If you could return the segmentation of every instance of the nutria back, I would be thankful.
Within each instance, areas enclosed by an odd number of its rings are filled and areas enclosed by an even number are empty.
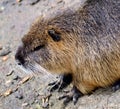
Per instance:
[[[73,85],[77,87],[83,94],[89,93],[97,87],[105,87],[112,84],[116,81],[120,79],[120,18],[119,14],[120,10],[120,2],[117,0],[87,0],[82,8],[80,8],[76,11],[68,10],[63,12],[59,15],[57,15],[53,18],[41,18],[33,23],[29,31],[22,39],[23,45],[17,49],[16,58],[26,69],[32,70],[35,74],[35,72],[39,72],[38,69],[40,70],[38,67],[39,65],[52,73],[65,74],[71,74],[73,78]]]

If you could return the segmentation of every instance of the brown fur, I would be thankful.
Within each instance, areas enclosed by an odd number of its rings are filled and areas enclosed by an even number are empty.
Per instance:
[[[81,8],[76,11],[65,11],[62,15],[58,15],[53,18],[47,20],[43,18],[36,21],[32,26],[27,34],[22,38],[23,45],[17,54],[20,54],[22,58],[26,61],[25,68],[29,68],[30,63],[33,67],[35,63],[39,64],[44,68],[51,72],[60,74],[64,74],[71,73],[73,77],[73,83],[83,94],[87,94],[93,90],[97,87],[105,87],[112,84],[117,80],[120,79],[120,24],[120,15],[119,17],[120,7],[119,9],[120,4],[119,0],[88,0],[83,8]],[[51,28],[61,35],[61,40],[57,42],[52,39],[48,33]],[[35,50],[36,46],[37,47],[41,45],[44,46],[39,50]]]

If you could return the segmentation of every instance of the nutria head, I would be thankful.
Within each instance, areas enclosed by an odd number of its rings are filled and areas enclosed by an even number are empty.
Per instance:
[[[71,72],[74,68],[73,64],[74,65],[76,61],[75,59],[76,49],[76,42],[74,38],[75,36],[72,35],[71,30],[68,29],[68,26],[66,30],[65,28],[65,24],[62,24],[65,22],[63,22],[58,19],[47,20],[39,19],[41,20],[37,20],[31,27],[29,31],[22,39],[22,44],[18,49],[15,57],[19,64],[23,66],[26,69],[30,70],[34,72],[38,72],[37,70],[38,66],[40,66],[51,72],[61,73],[61,72],[65,73]]]

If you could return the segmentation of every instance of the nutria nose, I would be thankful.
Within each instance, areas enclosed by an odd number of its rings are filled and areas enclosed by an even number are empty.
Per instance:
[[[20,46],[17,51],[15,55],[15,58],[18,63],[18,65],[23,65],[25,63],[24,56],[25,54],[24,53],[23,46]]]

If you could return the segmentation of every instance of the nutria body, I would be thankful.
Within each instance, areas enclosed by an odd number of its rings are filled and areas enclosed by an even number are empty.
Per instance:
[[[76,11],[67,11],[63,12],[63,14],[55,16],[54,18],[48,19],[43,18],[38,20],[32,26],[27,34],[22,38],[23,45],[19,48],[17,52],[16,57],[20,62],[26,69],[30,69],[34,72],[36,71],[34,66],[39,65],[52,73],[63,74],[72,74],[72,83],[78,90],[84,94],[86,94],[98,87],[104,87],[108,86],[112,84],[116,81],[120,79],[120,18],[119,14],[120,10],[120,4],[119,0],[87,0],[84,6]]]

